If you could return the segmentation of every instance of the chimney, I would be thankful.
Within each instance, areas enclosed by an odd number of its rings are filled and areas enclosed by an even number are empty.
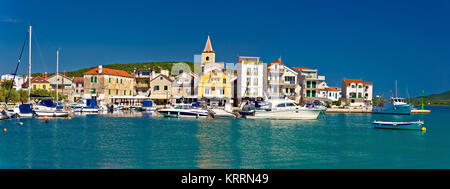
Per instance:
[[[101,74],[102,72],[102,65],[99,65],[98,68],[98,73]]]
[[[44,75],[44,79],[47,79],[47,72],[45,72]]]

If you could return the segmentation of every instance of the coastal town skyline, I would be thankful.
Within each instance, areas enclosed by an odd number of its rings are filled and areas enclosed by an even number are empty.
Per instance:
[[[429,12],[421,19],[399,16],[388,7],[401,7],[402,3],[391,4],[375,9],[365,8],[375,12],[386,11],[385,17],[395,18],[390,21],[380,18],[376,19],[361,10],[355,11],[352,6],[361,8],[361,4],[340,3],[334,13],[341,13],[345,10],[353,10],[349,13],[335,18],[330,17],[331,13],[321,12],[324,18],[303,18],[296,22],[282,20],[289,14],[316,16],[321,15],[312,11],[305,13],[297,13],[287,6],[292,5],[297,8],[311,7],[315,10],[330,10],[330,7],[304,3],[286,2],[278,6],[292,12],[269,13],[261,16],[271,25],[263,26],[264,22],[251,16],[244,18],[233,16],[227,19],[211,14],[213,10],[207,9],[202,13],[215,18],[206,18],[207,21],[216,20],[212,23],[200,24],[201,19],[194,18],[202,14],[188,15],[185,19],[168,17],[165,21],[167,25],[162,25],[153,32],[151,26],[141,26],[138,22],[149,23],[162,18],[154,13],[147,17],[142,13],[135,13],[140,9],[135,7],[130,13],[128,22],[119,18],[122,14],[109,18],[113,10],[118,10],[121,4],[113,3],[105,8],[98,9],[95,15],[92,10],[99,4],[88,4],[87,13],[94,17],[82,19],[84,23],[71,21],[70,3],[57,4],[48,7],[31,2],[34,8],[26,2],[12,2],[4,1],[0,34],[9,38],[0,38],[0,63],[4,68],[4,73],[13,72],[27,24],[33,24],[34,32],[33,47],[36,51],[33,56],[33,73],[55,72],[55,50],[61,47],[61,70],[71,71],[94,66],[118,63],[173,61],[186,61],[193,62],[193,58],[203,47],[206,36],[210,35],[218,54],[216,60],[220,62],[235,63],[237,55],[259,56],[264,63],[269,63],[281,56],[285,64],[290,67],[306,67],[319,69],[322,75],[326,75],[328,84],[334,86],[340,86],[343,78],[362,79],[374,82],[374,95],[390,96],[389,91],[394,89],[394,81],[398,79],[399,85],[398,93],[404,97],[417,97],[423,89],[427,94],[444,92],[449,89],[448,74],[440,70],[448,70],[450,57],[445,52],[449,47],[445,45],[450,39],[444,33],[450,29],[445,26],[418,30],[430,25],[425,22],[431,19],[449,20],[449,13],[439,12],[445,8],[439,8],[437,4],[431,5],[435,13]],[[43,9],[58,8],[53,14],[60,14],[67,20],[64,24],[60,18],[52,18],[37,14],[36,7]],[[371,24],[384,27],[383,34],[370,33]],[[168,31],[177,26],[169,22],[177,19],[178,26],[184,26],[183,32]],[[407,14],[418,10],[420,4],[415,3],[403,12]],[[412,30],[400,29],[392,25],[400,21],[408,21],[401,24]],[[167,4],[161,3],[151,6],[161,7],[163,11],[169,8]],[[266,3],[257,6],[264,12],[270,9]],[[19,73],[27,73],[26,65],[22,64],[19,69]],[[201,9],[209,6],[203,5],[197,7],[192,4],[190,8]],[[423,32],[429,32],[437,35],[424,37]],[[429,67],[427,71],[417,68],[425,65]],[[322,20],[322,26],[310,22]],[[335,34],[325,31],[325,27],[329,27]],[[355,14],[359,14],[362,18],[351,18]],[[347,25],[336,26],[345,20]],[[363,23],[360,19],[368,19],[369,23]],[[26,7],[19,11],[19,5]],[[225,10],[215,8],[219,13]],[[348,33],[352,29],[359,32]],[[130,30],[120,28],[129,26]],[[26,56],[21,62],[27,62]],[[253,26],[256,30],[248,31]],[[181,5],[177,5],[175,9],[179,9]],[[189,26],[190,21],[195,28]],[[444,7],[449,5],[442,2]],[[420,38],[413,37],[420,34]],[[142,2],[137,4],[148,5]],[[244,7],[250,6],[244,3]]]

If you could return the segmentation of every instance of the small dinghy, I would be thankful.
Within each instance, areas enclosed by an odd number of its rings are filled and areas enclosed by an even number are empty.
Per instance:
[[[424,131],[427,129],[423,126],[424,122],[423,121],[407,122],[388,122],[376,121],[376,120],[371,123],[374,125],[374,128],[389,129],[409,130],[420,130]]]

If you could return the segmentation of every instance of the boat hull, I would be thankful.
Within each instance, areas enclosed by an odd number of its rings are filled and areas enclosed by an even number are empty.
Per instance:
[[[306,110],[299,110],[279,111],[255,111],[253,115],[252,114],[244,116],[248,119],[279,119],[300,120],[312,120],[317,119],[320,114],[323,110],[316,110],[308,109]]]
[[[372,111],[372,113],[379,114],[394,114],[405,115],[409,115],[411,114],[412,106],[411,104],[397,105],[387,104],[383,107],[374,107]]]
[[[74,108],[73,111],[76,112],[97,112],[100,110],[97,108]]]
[[[403,122],[398,123],[382,122],[373,122],[374,128],[382,129],[386,129],[403,130],[422,130],[423,124],[422,122]]]
[[[69,116],[69,113],[67,112],[36,112],[36,115],[39,117],[65,117]]]
[[[157,111],[165,117],[184,118],[207,118],[208,116],[208,112],[205,110],[195,110],[177,109],[162,109]]]

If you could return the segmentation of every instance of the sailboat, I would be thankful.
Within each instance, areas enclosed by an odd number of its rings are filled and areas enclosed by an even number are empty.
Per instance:
[[[35,115],[33,110],[32,108],[32,104],[19,104],[21,105],[17,105],[12,109],[2,111],[2,114],[4,118],[13,118],[18,116],[21,117],[32,117]],[[11,91],[13,87],[13,85],[22,56],[23,52],[27,39],[28,37],[29,45],[29,71],[28,82],[30,86],[31,78],[31,39],[32,33],[31,35],[32,30],[32,26],[30,25],[20,54],[13,78],[11,87],[10,88],[8,96],[6,99],[6,103],[7,103],[10,96]],[[31,92],[30,94],[31,87],[29,87],[29,97],[28,102],[30,103],[31,102],[30,97]]]
[[[65,111],[63,106],[58,105],[58,85],[59,81],[58,77],[59,77],[58,73],[59,59],[59,48],[56,53],[57,55],[56,77],[56,104],[54,104],[52,100],[49,99],[43,100],[38,104],[34,106],[34,110],[36,115],[39,117],[46,117],[44,116],[51,117],[65,117],[69,116],[70,113],[67,111]]]
[[[383,104],[379,104],[373,107],[372,113],[383,114],[402,114],[407,115],[411,114],[411,110],[414,106],[412,104],[408,104],[406,103],[404,98],[399,98],[397,95],[397,81],[396,79],[395,84],[396,92],[395,97],[391,97],[387,103]]]

